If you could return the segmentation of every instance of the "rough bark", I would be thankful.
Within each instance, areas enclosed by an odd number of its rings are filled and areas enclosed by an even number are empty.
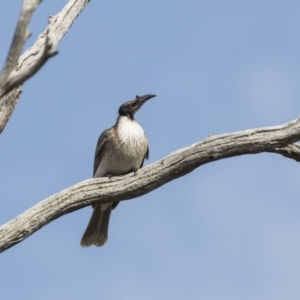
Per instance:
[[[132,173],[125,176],[106,178],[89,179],[79,183],[48,198],[40,202],[17,217],[0,227],[0,253],[25,239],[36,231],[59,217],[89,205],[99,202],[103,203],[108,202],[128,200],[141,196],[154,190],[168,182],[184,175],[185,175],[201,165],[222,159],[247,154],[255,154],[263,152],[273,152],[298,161],[300,160],[300,146],[293,144],[300,139],[300,118],[291,122],[279,126],[255,129],[209,137],[202,141],[177,151],[162,159],[144,168],[140,169],[136,175]]]
[[[49,17],[49,24],[43,33],[39,35],[34,45],[31,47],[19,58],[22,49],[25,42],[29,35],[29,31],[27,28],[28,23],[35,9],[41,0],[24,0],[23,6],[10,50],[4,67],[0,77],[0,133],[3,131],[11,116],[18,101],[21,90],[21,85],[29,78],[33,75],[45,64],[48,59],[57,53],[55,50],[59,42],[85,7],[89,0],[70,0],[61,11],[57,15]]]
[[[5,65],[1,73],[0,78],[0,98],[9,92],[10,92],[13,87],[11,86],[9,78],[16,66],[22,50],[25,43],[27,39],[30,35],[30,33],[28,29],[28,25],[31,18],[38,5],[40,4],[40,0],[24,0],[21,12],[16,28],[10,49],[8,55]]]

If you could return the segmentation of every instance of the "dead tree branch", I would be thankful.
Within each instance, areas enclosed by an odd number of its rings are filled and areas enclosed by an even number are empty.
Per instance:
[[[0,98],[9,92],[10,92],[13,87],[8,83],[8,79],[11,75],[16,66],[22,50],[25,43],[27,39],[30,35],[28,28],[29,21],[31,20],[33,14],[37,7],[40,3],[40,0],[24,0],[20,16],[17,25],[7,59],[4,67],[0,76]]]
[[[289,145],[284,148],[278,148],[272,149],[268,152],[275,153],[277,153],[282,155],[285,157],[290,158],[298,162],[300,162],[300,146],[297,144],[292,144],[290,145]]]
[[[20,53],[29,34],[27,27],[34,11],[40,2],[40,0],[24,0],[22,11],[18,23],[8,57],[3,70],[0,76],[0,133],[3,131],[11,116],[18,101],[21,90],[21,86],[25,81],[36,73],[46,62],[49,58],[54,56],[57,52],[55,50],[59,42],[69,29],[75,20],[85,7],[89,0],[70,0],[61,11],[57,15],[49,17],[49,24],[43,33],[39,35],[34,45],[30,48],[20,57]]]
[[[28,79],[34,75],[46,62],[47,60],[57,54],[58,52],[53,50],[53,47],[48,35],[47,31],[44,38],[45,42],[40,56],[35,62],[35,63],[30,66],[26,69],[24,69],[21,73],[17,70],[13,70],[7,77],[3,83],[3,88],[0,87],[0,97],[4,96],[5,95],[11,91],[12,89],[21,85]]]
[[[98,202],[102,203],[132,199],[148,193],[170,181],[185,175],[201,165],[222,159],[247,154],[255,154],[263,152],[274,152],[299,161],[300,153],[300,147],[297,145],[289,145],[300,140],[300,118],[291,122],[279,126],[255,129],[216,136],[212,136],[202,141],[185,148],[181,149],[158,161],[138,171],[137,175],[131,173],[125,176],[115,177],[111,179],[105,178],[89,179],[79,183],[48,198],[40,202],[17,217],[0,227],[0,253],[25,239],[36,231],[59,217],[84,207]]]

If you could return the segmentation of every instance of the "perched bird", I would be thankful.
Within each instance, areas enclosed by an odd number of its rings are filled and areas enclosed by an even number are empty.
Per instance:
[[[123,175],[131,172],[135,172],[142,167],[145,159],[148,159],[149,153],[148,141],[144,132],[140,125],[135,121],[134,116],[141,106],[148,100],[156,96],[152,94],[141,96],[136,96],[135,100],[129,101],[121,105],[119,109],[119,115],[115,125],[110,128],[103,131],[98,140],[95,153],[93,177],[98,177]],[[108,235],[108,229],[111,210],[117,206],[118,202],[98,204],[93,207],[93,212],[90,220],[81,240],[81,246],[86,247],[93,245],[98,246],[102,246],[106,243]]]

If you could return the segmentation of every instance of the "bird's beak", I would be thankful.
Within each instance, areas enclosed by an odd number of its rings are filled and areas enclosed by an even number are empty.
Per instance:
[[[141,107],[146,101],[154,97],[156,97],[156,95],[152,94],[146,94],[148,95],[140,96],[136,96],[136,100],[135,98],[137,109]]]

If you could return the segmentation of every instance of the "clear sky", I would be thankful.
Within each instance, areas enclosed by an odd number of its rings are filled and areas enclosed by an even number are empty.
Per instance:
[[[26,83],[15,111],[0,139],[0,224],[5,223],[43,199],[92,176],[94,150],[99,133],[114,124],[120,104],[139,95],[154,93],[158,96],[147,103],[135,117],[147,133],[150,145],[150,164],[178,149],[207,138],[211,133],[219,134],[284,123],[297,118],[300,114],[300,1],[229,0],[193,1],[97,1],[90,2],[58,46],[59,55],[51,59],[41,71]],[[69,299],[140,300],[157,299],[254,300],[300,299],[300,164],[274,154],[259,154],[228,159],[209,164],[138,199],[121,203],[112,215],[108,243],[102,248],[81,249],[79,242],[92,211],[89,207],[62,217],[43,228],[24,241],[0,255],[0,299],[60,300]],[[0,57],[2,66],[6,57],[22,1],[2,0],[0,12]],[[30,25],[33,35],[27,44],[28,48],[46,26],[48,15],[55,15],[67,1],[42,1]]]

